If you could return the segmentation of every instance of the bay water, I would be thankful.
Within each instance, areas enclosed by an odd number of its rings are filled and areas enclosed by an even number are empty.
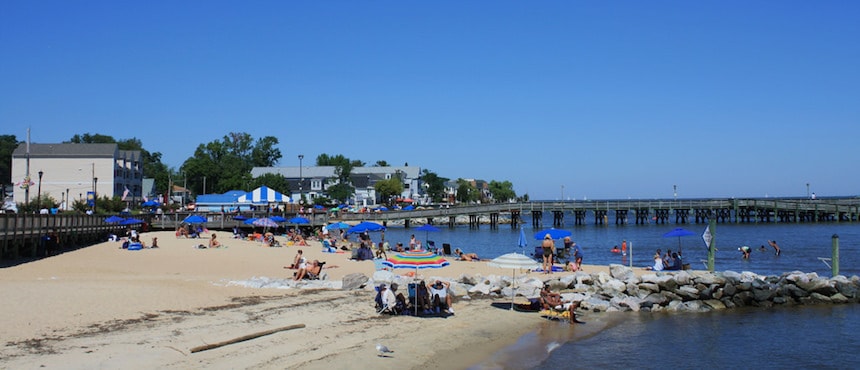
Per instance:
[[[518,339],[517,343],[494,354],[472,369],[509,369],[672,368],[770,368],[809,367],[832,369],[854,369],[860,356],[860,304],[839,305],[745,308],[703,313],[585,313],[581,316],[587,323],[581,326],[555,321],[542,321],[534,331]],[[847,276],[860,275],[860,223],[761,224],[717,224],[715,270],[749,271],[764,275],[777,275],[791,271],[814,272],[823,277],[831,277],[832,269],[821,258],[831,258],[835,238],[839,240],[839,274]],[[650,224],[646,225],[568,225],[563,228],[573,233],[572,239],[585,250],[584,264],[602,264],[619,263],[639,268],[651,265],[655,249],[682,249],[685,263],[690,263],[694,269],[704,269],[708,253],[702,237],[706,224]],[[450,228],[443,225],[438,232],[422,232],[400,226],[389,226],[384,237],[392,244],[401,241],[407,244],[411,233],[423,241],[432,239],[438,248],[444,243],[478,255],[485,260],[510,252],[532,254],[539,241],[533,235],[543,228],[523,227],[529,243],[525,248],[516,247],[520,231],[504,224],[493,230],[487,224],[473,230],[464,225]],[[609,252],[614,245],[620,245],[623,239],[631,246],[632,258]],[[690,236],[664,238],[663,234],[681,226],[695,234]],[[749,260],[743,260],[738,248],[744,245],[752,247],[753,252]],[[766,240],[775,240],[783,251],[778,257]]]

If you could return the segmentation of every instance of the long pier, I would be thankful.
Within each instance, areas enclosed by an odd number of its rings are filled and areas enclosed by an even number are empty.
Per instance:
[[[373,221],[385,224],[392,221],[402,221],[407,229],[416,220],[430,224],[442,217],[450,227],[456,226],[458,217],[468,217],[469,227],[478,228],[484,223],[495,229],[505,220],[514,229],[529,218],[534,227],[544,227],[544,214],[552,214],[552,227],[565,227],[571,224],[565,217],[573,217],[572,225],[606,225],[613,223],[617,225],[676,224],[708,223],[712,218],[718,223],[795,223],[860,222],[860,196],[811,199],[799,198],[690,199],[559,201],[534,201],[530,202],[440,207],[402,211],[351,213],[339,213],[335,219],[343,221]],[[110,234],[122,234],[126,227],[105,222],[105,215],[88,215],[68,213],[53,215],[29,214],[0,214],[0,256],[4,259],[16,259],[22,256],[41,257],[52,254],[42,239],[49,234],[54,234],[66,248],[70,246],[83,246],[102,241]],[[131,227],[173,230],[189,213],[160,214],[134,215],[146,223]],[[206,226],[211,229],[230,230],[235,226],[248,227],[228,214],[209,213]],[[331,221],[333,214],[325,212],[301,215],[311,220],[309,224],[282,226],[320,227]],[[264,212],[257,212],[253,217],[269,216]],[[295,214],[283,215],[289,219]]]
[[[523,203],[515,203],[459,206],[447,208],[421,209],[406,212],[352,213],[342,215],[343,220],[370,220],[384,223],[395,220],[404,220],[408,228],[411,220],[426,219],[426,223],[433,223],[434,219],[447,217],[449,226],[453,226],[457,217],[468,216],[470,227],[478,228],[480,224],[488,224],[492,227],[498,227],[501,214],[508,214],[511,226],[515,227],[530,216],[532,224],[537,227],[543,226],[544,214],[552,214],[552,227],[561,227],[570,224],[564,221],[567,216],[573,216],[573,225],[585,225],[591,223],[598,225],[613,223],[617,225],[636,224],[673,224],[707,223],[712,219],[719,223],[800,223],[823,222],[857,222],[860,215],[860,197],[835,197],[822,199],[786,198],[702,199],[608,200],[578,201],[535,201]]]

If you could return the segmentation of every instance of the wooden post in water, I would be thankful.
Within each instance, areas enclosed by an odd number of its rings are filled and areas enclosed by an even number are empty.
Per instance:
[[[832,274],[833,278],[839,274],[839,237],[837,234],[833,234],[832,239],[832,258],[831,262]]]

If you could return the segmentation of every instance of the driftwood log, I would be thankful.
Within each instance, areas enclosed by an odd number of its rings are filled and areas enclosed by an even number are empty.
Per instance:
[[[278,328],[255,333],[220,342],[195,347],[190,350],[193,353],[199,352],[241,342],[272,334],[277,332],[301,328],[305,328],[305,324],[295,324]]]

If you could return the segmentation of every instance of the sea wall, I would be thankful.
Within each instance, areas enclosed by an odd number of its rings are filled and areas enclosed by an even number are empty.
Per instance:
[[[510,276],[491,275],[486,277],[465,275],[451,282],[450,292],[459,299],[511,297],[512,285],[516,286],[516,295],[531,298],[537,297],[544,283],[549,283],[553,291],[561,291],[563,299],[580,302],[580,308],[597,312],[622,311],[670,312],[677,311],[701,312],[749,306],[768,307],[780,305],[838,304],[859,302],[860,278],[840,276],[830,278],[820,277],[816,273],[788,272],[778,276],[764,276],[749,272],[726,271],[713,273],[704,271],[673,271],[649,273],[639,277],[627,266],[612,264],[608,274],[604,272],[590,274],[582,272],[552,278],[522,277],[515,280]],[[344,278],[343,289],[357,288],[359,285],[372,288],[374,284],[396,282],[404,286],[409,282],[387,271],[377,271],[372,278],[359,277],[349,285]]]

